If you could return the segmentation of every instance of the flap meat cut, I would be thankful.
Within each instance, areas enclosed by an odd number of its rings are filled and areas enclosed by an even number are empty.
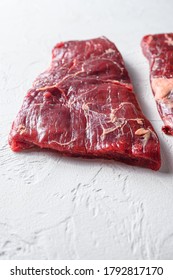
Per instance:
[[[142,113],[134,94],[132,85],[121,55],[113,43],[104,37],[82,41],[71,41],[57,44],[52,51],[52,60],[50,68],[38,76],[25,98],[22,107],[13,123],[9,138],[9,143],[13,151],[18,151],[32,147],[36,145],[42,148],[51,148],[70,156],[95,157],[113,159],[124,162],[128,164],[146,167],[154,170],[158,170],[160,166],[160,147],[158,138],[152,126]]]
[[[150,65],[150,80],[153,93],[154,94],[158,110],[163,121],[164,125],[162,129],[164,133],[169,135],[173,135],[173,33],[167,33],[169,34],[164,34],[148,35],[144,37],[141,44],[142,48],[144,54],[148,60]]]

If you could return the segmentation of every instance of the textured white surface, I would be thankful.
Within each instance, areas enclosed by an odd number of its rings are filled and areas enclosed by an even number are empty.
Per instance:
[[[159,0],[147,1],[129,0],[36,0],[32,1],[22,0],[0,0],[0,7],[0,165],[0,259],[162,259],[173,259],[173,137],[168,137],[161,132],[162,123],[158,115],[148,80],[149,71],[148,64],[142,54],[140,47],[140,41],[143,35],[150,33],[172,32],[172,16],[173,4],[172,0],[163,1]],[[39,73],[47,68],[50,61],[52,47],[59,41],[74,39],[87,39],[96,37],[103,34],[116,43],[124,58],[134,84],[137,96],[143,110],[154,126],[161,141],[162,159],[162,169],[158,172],[129,166],[111,161],[101,160],[89,160],[65,158],[55,152],[38,150],[21,153],[13,153],[8,146],[7,139],[11,124],[20,107],[27,89],[29,89],[32,82]]]

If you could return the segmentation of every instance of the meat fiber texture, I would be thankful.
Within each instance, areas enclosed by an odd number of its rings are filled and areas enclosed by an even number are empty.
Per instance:
[[[168,34],[163,34],[149,35],[145,36],[142,40],[141,46],[144,54],[148,60],[150,65],[150,80],[153,93],[154,94],[158,110],[163,121],[165,126],[161,127],[165,134],[173,135],[173,33],[166,33]]]
[[[104,37],[82,41],[71,41],[57,44],[52,51],[52,60],[50,68],[38,76],[25,98],[22,107],[17,116],[13,124],[9,137],[9,143],[13,151],[19,151],[30,148],[36,145],[42,148],[47,148],[54,149],[66,155],[73,156],[79,156],[93,158],[104,158],[117,160],[131,165],[135,165],[150,168],[157,171],[160,167],[160,147],[158,138],[151,124],[144,116],[137,102],[129,76],[120,53],[114,44]]]

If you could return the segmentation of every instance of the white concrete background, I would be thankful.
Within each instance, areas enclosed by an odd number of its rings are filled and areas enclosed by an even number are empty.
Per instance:
[[[0,259],[173,259],[173,137],[168,137],[161,132],[162,123],[158,115],[148,80],[149,71],[148,64],[141,52],[140,41],[143,35],[150,33],[173,32],[172,16],[173,6],[173,0],[130,0],[32,0],[0,0],[0,7]],[[117,44],[124,57],[136,90],[136,94],[143,110],[154,126],[160,138],[162,154],[162,169],[158,172],[130,166],[112,161],[100,160],[89,160],[66,158],[53,151],[34,150],[23,153],[14,153],[10,150],[7,140],[11,124],[21,105],[25,94],[38,74],[48,67],[50,60],[52,47],[59,41],[74,39],[87,39],[96,37],[104,35]]]

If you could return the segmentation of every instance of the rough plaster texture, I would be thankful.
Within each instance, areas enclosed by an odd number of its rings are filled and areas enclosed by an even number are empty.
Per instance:
[[[140,41],[143,35],[149,33],[172,32],[172,18],[173,2],[168,0],[139,1],[135,0],[128,1],[114,0],[36,0],[32,1],[22,0],[0,0],[0,159],[0,259],[173,259],[173,137],[168,137],[161,132],[162,123],[159,117],[151,91],[148,78],[149,72],[148,64],[140,49]],[[103,34],[116,43],[123,55],[135,87],[138,99],[145,113],[151,121],[160,137],[162,154],[162,169],[158,172],[129,166],[111,161],[75,159],[64,157],[53,151],[45,151],[38,149],[22,153],[13,153],[9,148],[7,139],[11,124],[22,103],[24,95],[38,73],[46,69],[50,61],[51,49],[58,41],[74,39],[84,39],[96,37]]]

